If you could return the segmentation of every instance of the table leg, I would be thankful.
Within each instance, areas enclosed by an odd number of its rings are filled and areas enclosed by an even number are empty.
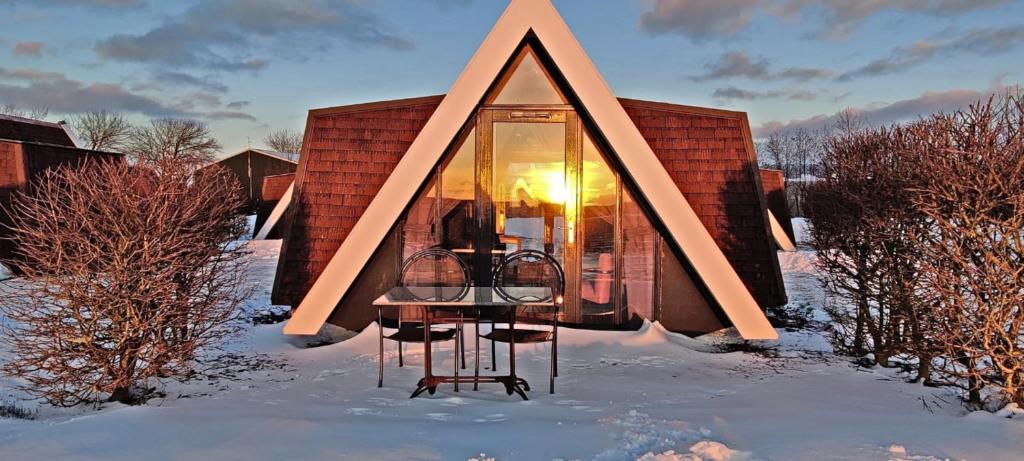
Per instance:
[[[459,357],[462,326],[461,321],[456,320],[455,331],[454,352],[453,356],[455,381],[454,384],[454,391],[459,393]],[[458,315],[461,316],[461,309]]]
[[[432,313],[429,307],[423,305],[424,341],[424,377],[419,382],[417,388],[409,398],[414,398],[426,391],[433,395],[436,391],[436,385],[433,381],[432,372],[432,360],[431,351],[432,347],[431,340],[431,317]]]

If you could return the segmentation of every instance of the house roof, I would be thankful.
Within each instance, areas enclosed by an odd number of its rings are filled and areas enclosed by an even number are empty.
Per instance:
[[[276,158],[282,160],[297,164],[298,163],[299,155],[298,153],[291,153],[274,151],[262,149],[250,149],[251,151],[267,156]]]
[[[600,133],[615,153],[629,153],[617,157],[640,191],[712,296],[742,336],[749,339],[775,339],[777,335],[753,297],[618,100],[613,94],[549,0],[513,0],[507,9],[394,169],[293,314],[284,331],[288,334],[316,334],[351,286],[439,160],[445,149],[438,147],[449,145],[524,38],[532,32],[544,47]]]
[[[294,181],[286,189],[273,209],[267,219],[255,235],[253,239],[260,240],[264,240],[281,220],[288,208],[294,192]]]
[[[777,222],[784,233],[791,246],[796,239],[792,225],[786,190],[786,179],[783,171],[776,169],[760,169],[760,174],[768,207],[771,213],[777,218]],[[779,246],[785,246],[781,242]]]
[[[0,115],[0,138],[10,140],[48,144],[69,147],[76,147],[75,142],[62,124],[54,123],[7,115]]]
[[[280,152],[262,149],[248,148],[239,152],[217,160],[212,163],[220,163],[232,158],[252,152],[261,155],[273,158],[277,160],[285,161],[294,164],[298,164],[299,154]]]

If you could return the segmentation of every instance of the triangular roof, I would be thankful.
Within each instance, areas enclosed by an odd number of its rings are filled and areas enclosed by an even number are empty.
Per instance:
[[[217,160],[211,163],[219,163],[238,156],[252,152],[258,154],[294,164],[298,165],[298,160],[299,154],[272,151],[263,149],[251,148],[247,148],[239,152]]]
[[[297,164],[298,162],[299,154],[297,153],[282,152],[263,149],[250,149],[251,151],[267,156]]]
[[[774,239],[782,251],[791,252],[797,251],[794,243],[784,229],[775,215],[771,210],[767,210],[772,234]]]
[[[292,199],[295,184],[292,182],[272,210],[266,221],[254,236],[254,240],[265,240],[284,215]]]
[[[543,46],[599,132],[608,143],[676,244],[715,300],[742,336],[748,339],[776,339],[777,334],[744,284],[675,184],[549,0],[512,0],[510,4],[403,157],[295,311],[283,330],[287,334],[315,334],[325,322],[396,222],[440,159],[445,149],[458,134],[522,41],[531,31]]]
[[[68,147],[77,147],[75,141],[64,123],[55,123],[9,115],[0,114],[0,139],[58,145]]]

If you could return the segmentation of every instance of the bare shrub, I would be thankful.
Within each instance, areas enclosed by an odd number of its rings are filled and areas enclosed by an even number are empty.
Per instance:
[[[952,382],[968,390],[968,402],[975,407],[981,407],[984,387],[993,386],[1000,391],[1001,400],[1024,404],[1024,234],[1024,99],[1017,95],[977,104],[967,110],[932,117],[927,125],[919,127],[918,137],[928,141],[921,151],[927,167],[922,169],[924,177],[914,204],[935,223],[925,249],[924,267],[925,279],[942,329],[940,337],[945,356],[940,371]]]
[[[818,256],[817,260],[826,275],[826,288],[836,301],[825,309],[833,320],[834,344],[837,349],[858,356],[871,352],[879,365],[888,366],[891,357],[906,353],[916,355],[920,360],[919,379],[928,379],[933,348],[914,345],[929,345],[927,326],[928,312],[923,308],[919,266],[922,232],[928,226],[927,218],[913,206],[911,186],[916,184],[918,171],[917,158],[912,155],[916,141],[904,127],[875,129],[845,129],[825,140],[821,163],[822,179],[805,190],[806,210],[810,225],[810,237]]]
[[[3,337],[15,355],[3,370],[26,381],[22,389],[55,405],[70,406],[106,396],[109,400],[130,403],[144,401],[146,387],[153,379],[187,377],[200,351],[216,346],[233,328],[240,304],[245,297],[242,250],[231,243],[245,232],[245,220],[239,216],[235,180],[220,172],[193,174],[188,162],[166,160],[157,166],[130,166],[122,162],[94,162],[79,168],[50,171],[36,181],[32,194],[21,194],[14,199],[12,235],[20,255],[11,261],[25,274],[3,299],[3,310],[10,320]]]
[[[0,400],[0,418],[30,420],[34,420],[37,415],[37,411],[28,409],[21,406],[16,402],[5,400]]]

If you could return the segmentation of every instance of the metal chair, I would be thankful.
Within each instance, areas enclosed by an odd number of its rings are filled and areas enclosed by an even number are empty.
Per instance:
[[[429,248],[415,253],[403,262],[397,281],[398,287],[453,287],[462,288],[463,293],[469,289],[472,280],[469,267],[456,253],[440,248]],[[384,361],[384,339],[398,342],[399,367],[404,367],[403,343],[424,343],[425,333],[422,321],[403,320],[403,308],[398,308],[396,332],[384,336],[385,319],[383,313],[383,306],[378,306],[379,346],[379,372],[378,387],[383,387]],[[435,329],[430,330],[431,342],[444,342],[455,339],[457,352],[461,351],[462,369],[466,368],[464,340],[461,324],[457,328]],[[456,367],[458,367],[458,357],[456,357]]]
[[[544,252],[533,250],[522,250],[507,256],[496,266],[492,286],[500,295],[521,301],[534,303],[548,301],[552,303],[552,308],[535,308],[526,307],[521,310],[522,315],[517,315],[516,321],[529,325],[550,325],[552,329],[527,329],[496,328],[496,318],[491,319],[491,331],[484,335],[479,335],[479,320],[477,324],[477,354],[479,354],[479,338],[491,340],[492,371],[496,370],[496,342],[523,344],[551,342],[550,393],[554,393],[554,378],[558,376],[557,365],[557,342],[558,324],[565,288],[565,276],[562,267],[554,257]],[[502,289],[512,287],[547,287],[551,289],[551,297],[546,299],[521,299],[507,293]],[[479,373],[479,360],[477,360],[477,373]]]

